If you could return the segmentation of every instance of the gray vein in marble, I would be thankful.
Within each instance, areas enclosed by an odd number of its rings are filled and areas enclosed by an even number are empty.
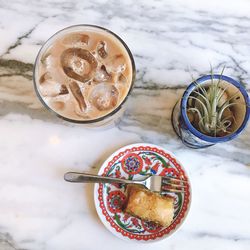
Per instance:
[[[21,46],[21,43],[22,39],[26,38],[30,37],[29,36],[34,30],[37,26],[37,25],[35,26],[27,32],[21,36],[17,38],[16,42],[14,42],[16,43],[8,47],[7,51],[0,56],[3,56],[7,54],[9,54],[10,51],[15,48],[19,46],[20,44]]]
[[[203,231],[199,231],[194,233],[188,232],[187,232],[190,236],[198,238],[203,238],[218,239],[230,241],[242,241],[249,242],[250,244],[250,237],[246,237],[235,234],[230,235],[222,234],[217,234],[209,232]]]
[[[41,20],[37,23],[29,30],[22,35],[18,37],[17,38],[16,42],[8,47],[5,53],[3,53],[0,57],[0,58],[10,53],[11,50],[17,47],[22,44],[22,40],[26,38],[30,38],[29,37],[32,33],[46,18],[42,18],[42,20]]]
[[[20,61],[14,60],[12,60],[0,59],[0,78],[2,77],[21,76],[29,80],[33,79],[32,78],[32,73],[33,65],[29,63],[24,63]]]
[[[23,248],[18,248],[16,247],[14,242],[13,239],[9,233],[2,233],[1,231],[0,236],[0,250],[27,250]]]

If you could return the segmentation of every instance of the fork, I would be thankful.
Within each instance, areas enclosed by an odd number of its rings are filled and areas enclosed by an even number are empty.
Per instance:
[[[151,191],[159,193],[162,195],[170,193],[185,193],[187,186],[188,182],[187,180],[183,180],[183,177],[180,179],[174,177],[164,176],[148,175],[141,179],[132,180],[116,178],[112,177],[95,175],[85,173],[71,172],[67,172],[64,176],[64,180],[69,182],[80,183],[109,183],[132,184],[136,184],[145,186],[145,187]]]

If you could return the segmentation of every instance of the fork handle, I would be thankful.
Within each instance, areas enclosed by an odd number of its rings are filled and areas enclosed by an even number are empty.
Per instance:
[[[84,173],[72,172],[66,172],[64,176],[64,180],[69,182],[82,183],[118,183],[129,184],[133,184],[137,183],[138,184],[142,184],[141,182],[139,183],[139,181],[135,181],[123,179],[116,178],[103,176],[88,174]]]

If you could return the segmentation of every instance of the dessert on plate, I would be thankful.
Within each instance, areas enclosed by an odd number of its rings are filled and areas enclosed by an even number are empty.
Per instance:
[[[166,227],[170,225],[173,220],[174,214],[174,197],[165,197],[153,192],[152,192],[145,188],[139,185],[127,185],[127,194],[128,196],[126,205],[124,211],[127,213],[146,221],[152,221],[162,226]]]

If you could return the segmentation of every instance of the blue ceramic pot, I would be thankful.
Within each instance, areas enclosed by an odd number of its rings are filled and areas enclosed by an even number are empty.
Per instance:
[[[174,129],[177,134],[181,139],[186,146],[194,148],[204,148],[218,143],[225,142],[232,140],[242,132],[246,126],[249,119],[250,109],[250,104],[249,97],[244,87],[240,83],[229,77],[222,75],[216,75],[207,75],[199,78],[194,82],[190,84],[184,93],[182,97],[176,104],[173,110],[172,115],[172,124]],[[232,133],[226,136],[222,137],[214,137],[206,135],[197,130],[191,123],[187,115],[187,106],[188,98],[192,92],[197,86],[197,84],[207,84],[211,81],[212,77],[215,79],[220,79],[230,85],[228,89],[232,88],[231,89],[234,94],[239,89],[239,94],[236,99],[242,104],[234,106],[239,108],[234,112],[236,119],[238,125]]]

